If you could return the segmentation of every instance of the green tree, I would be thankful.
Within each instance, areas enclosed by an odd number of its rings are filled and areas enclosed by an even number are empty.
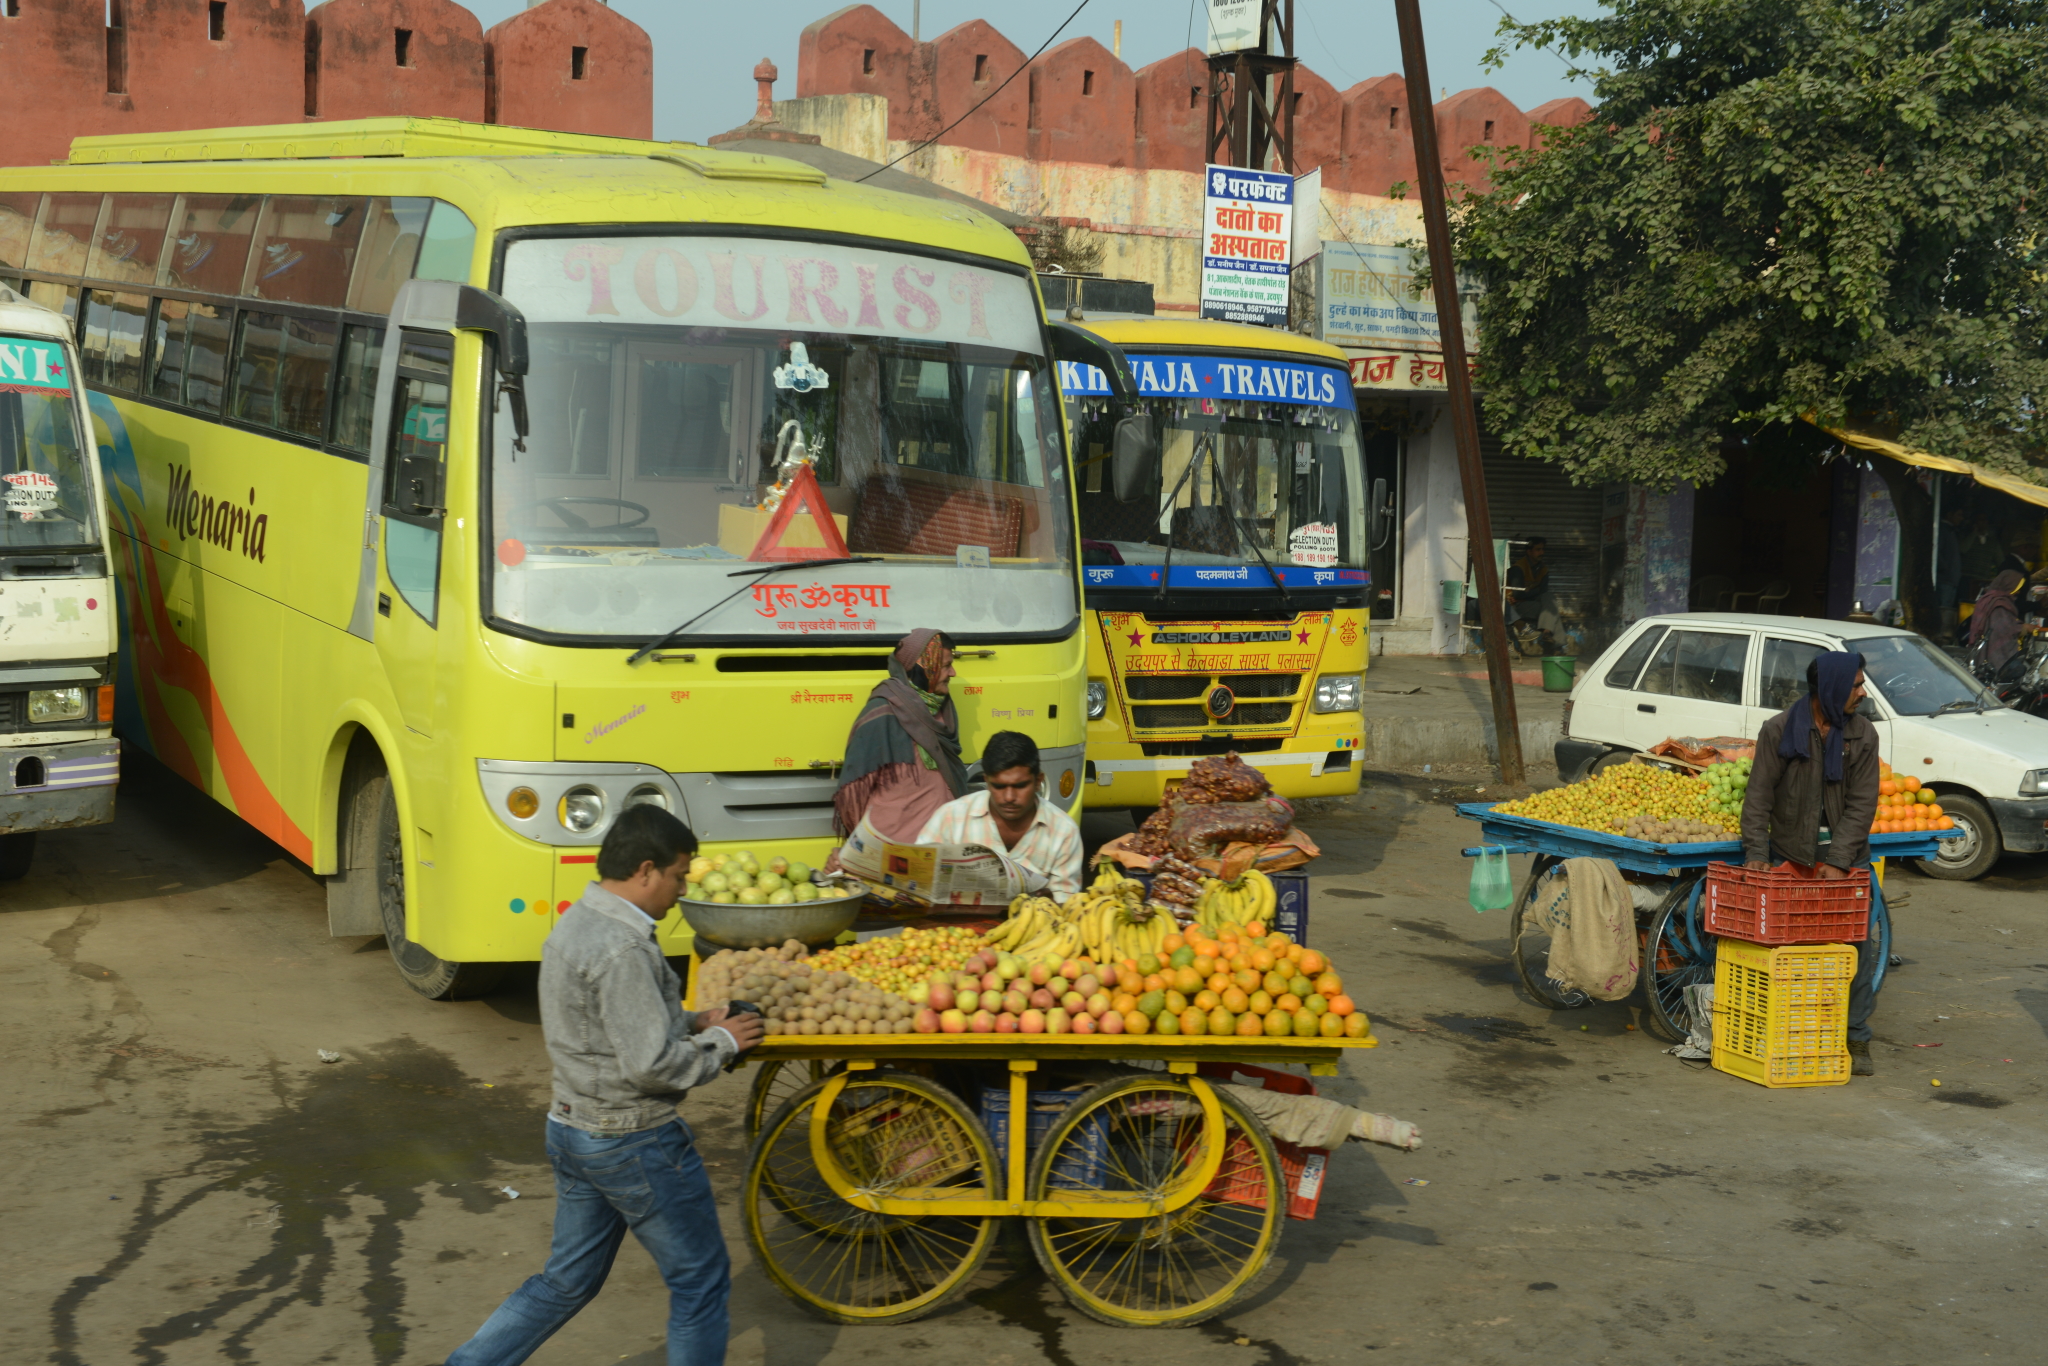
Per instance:
[[[2048,289],[2040,222],[2048,165],[2048,3],[1965,3],[1961,0],[1607,0],[1607,16],[1501,26],[1507,45],[1558,49],[1595,82],[1599,105],[1589,123],[1548,133],[1539,149],[1499,154],[1492,192],[1465,200],[1456,224],[1460,261],[1486,282],[1481,314],[1486,415],[1510,452],[1560,463],[1578,480],[1615,479],[1658,485],[1715,479],[1732,441],[1806,460],[1833,443],[1813,423],[1856,428],[2028,478],[2044,468],[2041,408],[2048,391]],[[1903,522],[1906,584],[1926,582],[1928,502],[1902,465],[1879,459]]]

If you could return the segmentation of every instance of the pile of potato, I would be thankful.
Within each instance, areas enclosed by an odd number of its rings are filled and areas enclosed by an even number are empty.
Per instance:
[[[721,951],[703,962],[695,993],[697,1009],[711,1009],[735,999],[751,1002],[762,1011],[769,1036],[911,1034],[915,1009],[904,997],[863,983],[845,971],[816,971],[799,942],[793,940],[774,950]]]

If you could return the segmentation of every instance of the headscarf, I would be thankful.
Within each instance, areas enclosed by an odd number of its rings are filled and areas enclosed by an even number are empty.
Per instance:
[[[1865,661],[1861,653],[1832,651],[1817,656],[1817,691],[1794,702],[1786,714],[1786,723],[1776,752],[1782,758],[1811,758],[1812,699],[1817,699],[1830,729],[1824,744],[1824,780],[1842,781],[1844,736],[1847,717],[1846,704]]]
[[[2019,606],[2013,595],[2023,581],[2023,575],[2007,568],[1995,576],[1977,598],[1969,624],[1967,643],[1975,647],[1981,640],[1988,641],[1988,653],[1993,667],[2000,667],[2016,653],[2020,619]]]
[[[914,775],[919,767],[937,772],[954,799],[967,794],[967,781],[958,735],[957,714],[952,700],[944,691],[951,670],[940,667],[950,647],[939,631],[921,628],[904,637],[890,658],[888,679],[876,685],[851,730],[835,799],[835,825],[842,836],[854,830],[877,792]]]

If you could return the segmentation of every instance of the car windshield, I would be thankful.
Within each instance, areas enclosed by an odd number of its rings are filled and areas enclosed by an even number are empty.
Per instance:
[[[1207,356],[1133,356],[1129,357],[1141,394],[1184,394],[1143,399],[1160,435],[1160,454],[1134,499],[1118,499],[1109,459],[1116,411],[1107,399],[1090,394],[1087,375],[1065,395],[1074,429],[1085,574],[1090,587],[1158,587],[1155,568],[1171,558],[1173,586],[1262,588],[1272,584],[1260,558],[1278,572],[1288,587],[1362,583],[1367,551],[1362,453],[1347,375],[1334,367]]]
[[[0,335],[0,513],[0,550],[87,546],[98,544],[87,446],[79,438],[69,361],[61,343],[48,339]]]
[[[1063,633],[1078,617],[1064,461],[1037,305],[1028,278],[991,268],[853,245],[697,237],[533,238],[509,246],[503,292],[529,319],[531,433],[520,451],[504,403],[494,426],[492,595],[497,618],[551,634],[646,642],[709,607],[677,640],[819,632],[896,636],[921,625],[969,635]],[[873,562],[805,568],[801,561],[873,557]]]
[[[1877,688],[1885,703],[1902,715],[1927,716],[1968,707],[1994,709],[2004,705],[1963,667],[1923,637],[1907,634],[1845,641],[1844,648],[1864,655],[1866,679]]]

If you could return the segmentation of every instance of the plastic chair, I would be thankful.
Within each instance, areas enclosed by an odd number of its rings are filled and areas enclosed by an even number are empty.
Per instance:
[[[1697,612],[1705,612],[1725,610],[1725,600],[1733,588],[1733,579],[1727,576],[1713,575],[1694,580],[1689,594],[1690,610]]]
[[[1784,579],[1768,581],[1760,590],[1749,592],[1735,592],[1730,595],[1730,611],[1742,611],[1742,603],[1745,598],[1755,601],[1760,612],[1766,603],[1773,604],[1782,602],[1789,594],[1789,586]]]

